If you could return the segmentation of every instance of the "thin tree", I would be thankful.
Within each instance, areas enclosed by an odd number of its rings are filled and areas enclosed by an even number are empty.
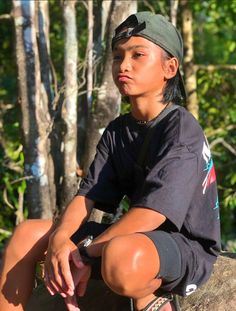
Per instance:
[[[87,1],[88,19],[88,35],[87,54],[87,102],[88,110],[90,110],[92,106],[92,100],[93,80],[93,23],[93,2],[91,1]]]
[[[185,85],[188,96],[187,97],[186,108],[192,113],[197,120],[199,116],[199,108],[197,94],[197,85],[196,72],[194,64],[194,57],[193,38],[192,21],[193,23],[192,11],[189,4],[189,0],[181,0],[180,2],[182,22],[182,30],[184,45],[185,56],[184,59],[184,67]]]
[[[39,53],[37,41],[38,21],[37,12],[39,3],[32,1],[19,1],[13,0],[13,12],[16,36],[16,54],[17,60],[20,101],[22,116],[23,140],[25,159],[25,176],[27,180],[27,186],[26,199],[29,212],[29,217],[34,218],[51,218],[55,209],[54,200],[52,195],[53,185],[50,185],[50,179],[48,174],[49,166],[48,155],[50,148],[48,137],[50,132],[51,119],[47,104],[42,95],[42,90],[45,86],[42,82],[42,75],[40,66]],[[41,7],[38,12],[45,14]],[[43,36],[47,36],[46,31]],[[45,96],[47,92],[45,88]]]
[[[176,28],[177,24],[177,16],[178,10],[179,0],[170,0],[170,18],[172,23]]]
[[[53,213],[56,209],[56,190],[57,192],[55,181],[55,165],[52,151],[52,144],[50,136],[52,129],[54,114],[53,103],[54,95],[52,87],[52,74],[51,65],[50,50],[49,29],[50,25],[49,12],[49,5],[48,1],[38,1],[36,4],[36,16],[37,24],[36,22],[37,39],[39,55],[40,66],[41,80],[41,99],[44,103],[44,107],[48,107],[45,112],[49,114],[49,120],[47,132],[48,132],[48,137],[47,141],[48,149],[47,155],[48,167],[47,173],[49,182],[50,194],[50,200]]]
[[[78,47],[77,38],[76,15],[75,4],[76,6],[76,0],[65,0],[63,3],[64,20],[65,30],[65,47],[64,70],[65,83],[64,96],[64,102],[62,108],[63,133],[61,149],[63,152],[64,163],[63,164],[64,170],[62,178],[62,186],[60,208],[64,209],[74,196],[77,190],[77,182],[76,171],[77,163],[76,158],[77,136],[77,88],[78,90],[77,81],[77,63]]]

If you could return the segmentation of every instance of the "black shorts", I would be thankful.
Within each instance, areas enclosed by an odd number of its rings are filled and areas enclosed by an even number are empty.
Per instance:
[[[196,273],[199,266],[199,262],[203,262],[202,258],[198,258],[198,253],[193,252],[192,249],[184,239],[184,237],[179,238],[180,233],[169,233],[158,230],[143,233],[152,240],[156,247],[160,258],[160,270],[157,276],[163,280],[160,290],[165,292],[169,292],[183,296],[185,296],[196,290],[199,285],[207,280],[205,266],[202,267],[203,275],[199,278]],[[76,244],[85,238],[89,235],[98,236],[110,226],[109,224],[99,224],[95,222],[87,222],[71,237],[72,241]],[[92,268],[92,278],[97,279],[102,279],[101,272],[101,258],[99,258]]]

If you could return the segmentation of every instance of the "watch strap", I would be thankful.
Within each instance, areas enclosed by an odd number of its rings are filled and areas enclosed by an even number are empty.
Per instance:
[[[78,249],[81,257],[84,264],[87,264],[92,265],[97,261],[98,257],[93,257],[89,255],[87,251],[87,247],[83,245],[81,246],[79,246]]]

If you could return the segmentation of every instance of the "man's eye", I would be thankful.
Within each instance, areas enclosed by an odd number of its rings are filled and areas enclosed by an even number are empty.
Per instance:
[[[143,56],[145,55],[142,53],[137,52],[134,54],[134,58],[139,58]]]
[[[121,56],[119,55],[113,55],[113,59],[114,61],[121,60]]]

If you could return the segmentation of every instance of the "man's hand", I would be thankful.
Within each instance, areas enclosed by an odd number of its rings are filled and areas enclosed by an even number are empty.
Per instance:
[[[69,311],[81,311],[78,307],[77,300],[76,296],[83,297],[85,293],[87,288],[87,284],[91,274],[91,267],[90,265],[86,265],[82,263],[81,262],[78,249],[74,251],[73,251],[71,255],[72,261],[71,259],[70,266],[71,272],[73,279],[75,290],[75,292],[73,296],[67,296],[65,299],[65,303]]]
[[[72,253],[75,252],[74,256],[74,260],[76,260],[76,264],[77,268],[84,267],[84,265],[81,260],[77,247],[70,239],[67,235],[59,231],[54,233],[50,238],[45,263],[45,283],[46,287],[52,296],[53,294],[60,293],[65,299],[65,297],[74,295],[75,287],[73,278],[72,273],[70,267],[70,262],[72,259]]]

